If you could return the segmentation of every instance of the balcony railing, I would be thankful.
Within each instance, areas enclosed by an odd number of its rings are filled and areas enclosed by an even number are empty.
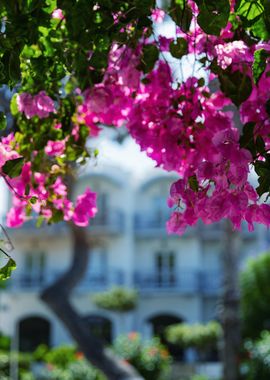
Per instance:
[[[168,208],[168,211],[161,212],[153,210],[146,211],[143,213],[136,214],[134,220],[134,224],[135,232],[137,236],[146,237],[154,237],[161,234],[167,235],[166,226],[166,222],[170,219],[171,212]],[[190,235],[192,228],[188,228],[184,236]]]
[[[124,217],[123,213],[119,210],[109,210],[105,215],[97,214],[95,218],[91,219],[89,223],[89,228],[96,234],[110,234],[112,235],[122,233],[124,230]],[[39,235],[55,235],[61,234],[67,232],[67,224],[64,222],[62,222],[50,225],[44,224],[39,228],[36,227],[37,219],[31,219],[23,224],[20,228],[16,229],[7,229],[8,233],[19,235],[23,234],[24,236],[28,232],[32,234]]]
[[[77,290],[80,291],[93,291],[93,292],[107,289],[114,285],[123,286],[125,283],[125,279],[124,272],[121,270],[111,270],[104,273],[87,274],[82,280],[80,284],[77,286]]]
[[[207,225],[200,221],[198,230],[202,239],[207,240],[220,240],[224,238],[224,223],[223,221]],[[256,239],[257,235],[256,229],[254,232],[249,232],[248,229],[247,223],[243,222],[240,230],[239,233],[242,239],[247,239],[249,240]]]
[[[134,272],[133,285],[142,293],[154,293],[158,294],[163,293],[193,294],[194,295],[215,296],[220,294],[222,283],[222,274],[218,271],[205,271],[197,269],[182,269],[179,271],[171,272],[166,274],[155,272]],[[126,278],[124,270],[118,269],[111,269],[98,273],[87,273],[75,289],[79,292],[94,292],[109,289],[112,285],[125,286],[126,282]],[[45,288],[61,276],[62,272],[45,272],[41,274],[14,273],[8,285],[8,290],[37,292]]]
[[[134,285],[141,293],[155,293],[160,294],[160,292],[168,292],[184,294],[193,294],[214,296],[219,294],[221,289],[221,274],[218,272],[206,272],[199,270],[181,270],[180,272],[170,273],[165,277],[157,273],[135,273],[134,278]]]
[[[109,210],[104,214],[99,214],[98,212],[95,218],[90,220],[89,227],[95,234],[118,234],[123,232],[124,230],[125,225],[124,214],[119,210]]]
[[[125,278],[124,276],[124,272],[120,270],[110,270],[100,274],[87,274],[78,285],[76,289],[81,292],[85,291],[89,292],[94,291],[92,292],[103,290],[109,288],[113,285],[124,285]],[[33,275],[21,274],[14,275],[10,281],[8,285],[8,290],[25,291],[29,291],[33,292],[41,290],[45,288],[51,284],[62,275],[60,272],[53,272],[55,273],[45,274],[38,276]]]
[[[37,220],[35,219],[31,219],[23,224],[21,227],[12,229],[7,229],[8,233],[19,235],[23,234],[24,235],[31,232],[31,234],[48,236],[61,234],[65,233],[67,230],[67,226],[65,222],[61,222],[49,225],[45,223],[40,227],[36,227]]]

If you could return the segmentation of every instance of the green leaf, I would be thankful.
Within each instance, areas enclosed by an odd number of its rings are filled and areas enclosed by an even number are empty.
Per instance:
[[[9,258],[9,259],[5,266],[1,268],[0,269],[0,281],[5,280],[6,280],[11,277],[11,275],[12,271],[16,269],[16,262],[11,258]]]
[[[259,20],[254,23],[250,29],[253,36],[263,41],[268,41],[270,38],[270,28],[269,28],[267,20],[264,19],[266,18],[260,17]]]
[[[255,82],[256,85],[264,72],[266,68],[267,58],[269,58],[270,54],[266,50],[262,49],[258,49],[260,50],[255,51],[254,56],[254,60],[252,68],[254,82]]]
[[[10,103],[10,107],[11,113],[14,117],[15,116],[19,113],[17,102],[17,98],[18,94],[15,94],[12,98]]]
[[[4,130],[5,129],[7,125],[6,116],[4,112],[0,112],[0,130]]]
[[[15,84],[20,81],[21,77],[20,62],[19,53],[14,51],[12,51],[9,58],[9,74],[10,78]]]
[[[188,180],[189,185],[192,190],[196,192],[198,192],[199,188],[199,185],[196,175],[192,175],[194,176],[190,176]]]
[[[195,0],[195,1],[199,8],[198,23],[205,33],[215,35],[220,35],[221,29],[227,25],[230,13],[230,4],[229,0]]]
[[[203,87],[205,84],[205,79],[204,78],[200,78],[199,80],[198,78],[198,85],[199,87]]]
[[[255,144],[257,151],[257,152],[262,154],[265,153],[265,143],[262,137],[261,136],[257,136]]]
[[[174,57],[179,59],[188,53],[188,45],[187,41],[183,38],[177,38],[176,43],[173,40],[170,44],[170,52],[172,55]]]
[[[255,123],[253,122],[249,122],[251,123],[246,123],[243,128],[243,132],[240,138],[240,144],[241,148],[243,148],[248,149],[251,153],[254,158],[256,155],[256,149],[254,139],[254,131]]]
[[[149,72],[153,69],[155,64],[159,57],[159,52],[158,48],[154,45],[150,44],[146,45],[144,45],[143,48],[141,60],[139,67],[144,73],[148,73]]]
[[[21,173],[24,162],[24,158],[22,157],[20,157],[18,158],[6,161],[2,168],[3,173],[7,175],[11,178],[13,178],[19,176]]]
[[[174,22],[180,27],[182,31],[186,32],[189,31],[190,26],[192,18],[192,11],[186,0],[172,0],[170,10],[169,8],[169,13]]]
[[[232,72],[230,68],[224,70],[219,70],[219,78],[221,89],[224,93],[227,96],[231,99],[236,106],[240,106],[245,100],[247,100],[251,93],[252,89],[252,84],[251,80],[248,75],[242,72],[238,71]]]
[[[37,219],[36,226],[38,228],[40,228],[42,225],[45,219],[42,215],[39,215]]]
[[[258,178],[259,185],[256,189],[258,195],[261,196],[266,193],[269,193],[270,189],[270,169],[264,169],[266,170],[262,173],[264,174]]]
[[[264,12],[264,8],[263,4],[261,0],[238,0],[236,4],[235,10],[237,15],[241,17],[241,18],[245,23],[245,24],[250,26],[251,25],[257,21],[263,13]]]

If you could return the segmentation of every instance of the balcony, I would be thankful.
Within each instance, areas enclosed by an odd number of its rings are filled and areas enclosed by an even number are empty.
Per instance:
[[[115,285],[119,286],[123,286],[125,282],[125,278],[124,273],[122,270],[111,270],[104,273],[87,274],[82,280],[81,283],[77,286],[77,290],[80,292],[95,292],[105,290]]]
[[[166,222],[170,219],[171,212],[169,209],[163,212],[152,210],[146,211],[143,213],[137,214],[135,215],[134,226],[136,235],[143,238],[148,237],[156,237],[162,235],[166,236],[168,234],[166,228]],[[193,229],[189,227],[183,237],[188,236],[192,233]]]
[[[219,222],[208,225],[206,225],[202,222],[200,220],[198,230],[202,239],[205,240],[221,240],[225,237],[223,237],[224,233],[224,224],[223,222]],[[257,238],[257,234],[256,230],[253,232],[249,232],[248,229],[247,223],[243,222],[241,227],[241,231],[238,232],[243,240],[252,240]]]
[[[159,296],[162,293],[175,293],[185,295],[216,296],[220,294],[222,286],[222,277],[220,272],[211,271],[207,272],[194,269],[194,270],[186,269],[188,270],[182,270],[177,273],[171,273],[167,278],[157,273],[135,273],[134,282],[135,287],[143,294],[151,293],[151,294],[156,292]]]
[[[37,220],[35,219],[31,219],[23,224],[21,227],[17,228],[7,228],[5,227],[9,235],[14,235],[19,236],[23,235],[26,236],[26,235],[31,233],[31,237],[36,236],[43,236],[47,238],[49,236],[59,235],[66,234],[68,229],[68,225],[64,222],[60,222],[55,224],[49,225],[44,223],[41,227],[36,227]]]
[[[15,272],[14,274],[8,282],[7,289],[8,290],[16,292],[38,292],[50,285],[57,277],[55,274],[45,274],[38,276],[25,274],[21,273],[17,273]]]
[[[125,223],[124,222],[124,214],[119,210],[109,210],[105,213],[101,214],[97,213],[96,217],[94,219],[90,220],[89,227],[90,231],[98,235],[115,235],[120,234],[124,232]]]
[[[199,292],[200,284],[200,280],[199,271],[195,270],[184,270],[178,273],[171,273],[166,276],[158,273],[135,273],[134,279],[134,283],[136,288],[143,293],[151,293],[156,292],[160,295],[160,292],[171,293],[190,294],[194,294]]]
[[[38,276],[23,274],[15,273],[9,282],[7,288],[8,290],[13,291],[20,292],[18,291],[27,292],[38,292],[45,288],[51,284],[57,279],[60,278],[61,274],[60,272],[53,272],[55,273],[45,274]],[[124,279],[125,279],[123,271],[119,270],[111,270],[104,273],[98,274],[89,274],[84,277],[81,281],[76,288],[77,291],[82,292],[94,292],[104,290],[114,285],[118,285],[120,286],[124,284]]]

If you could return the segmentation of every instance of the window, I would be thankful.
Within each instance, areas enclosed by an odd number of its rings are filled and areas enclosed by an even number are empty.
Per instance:
[[[39,285],[43,283],[45,279],[45,278],[46,256],[44,252],[35,252],[31,253],[27,253],[25,256],[24,269],[24,277],[23,279],[24,285],[28,286]]]
[[[155,256],[155,267],[157,280],[157,284],[160,286],[170,286],[175,284],[175,253],[171,251],[167,251],[169,252],[157,252]]]

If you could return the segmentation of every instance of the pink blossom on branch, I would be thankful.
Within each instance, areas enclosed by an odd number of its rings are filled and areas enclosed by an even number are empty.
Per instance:
[[[24,113],[26,118],[30,119],[34,116],[38,116],[40,118],[44,118],[48,117],[50,113],[56,112],[53,100],[47,95],[45,91],[40,91],[37,95],[33,96],[28,93],[21,93],[17,95],[17,104],[19,112]]]
[[[54,141],[50,140],[48,141],[46,146],[44,150],[45,150],[45,153],[49,156],[59,156],[63,154],[65,150],[66,141],[65,139],[63,140]]]
[[[61,20],[65,18],[61,9],[59,8],[55,9],[52,13],[52,18],[56,19],[60,19]]]
[[[77,197],[77,199],[74,211],[73,218],[74,223],[79,226],[83,227],[88,226],[89,222],[89,218],[93,218],[96,215],[97,211],[96,199],[97,197],[96,193],[90,190],[92,189],[88,188],[87,188],[83,194]]]

